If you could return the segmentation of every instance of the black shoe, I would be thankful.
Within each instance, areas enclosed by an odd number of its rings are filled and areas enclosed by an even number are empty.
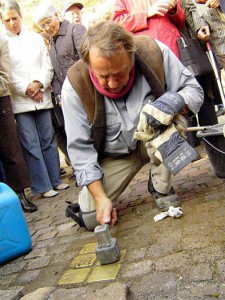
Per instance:
[[[151,173],[150,171],[148,185],[148,189],[150,193],[153,197],[155,202],[158,209],[162,211],[168,211],[169,207],[171,206],[175,207],[179,207],[181,206],[181,202],[180,201],[172,186],[168,194],[163,194],[156,191],[153,186],[151,178]]]
[[[25,212],[29,212],[30,213],[34,212],[38,210],[37,206],[28,200],[25,195],[24,192],[20,192],[16,194],[18,195],[23,211]]]

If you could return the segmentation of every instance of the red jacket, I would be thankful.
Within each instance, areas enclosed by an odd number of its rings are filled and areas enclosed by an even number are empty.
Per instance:
[[[113,21],[124,26],[127,30],[131,32],[135,35],[147,35],[164,43],[175,53],[178,58],[180,58],[177,45],[177,38],[180,37],[180,33],[178,29],[185,26],[185,13],[183,9],[180,4],[180,0],[177,0],[177,9],[176,14],[172,15],[168,13],[163,17],[159,16],[154,16],[147,19],[147,11],[151,1],[145,0],[115,0],[114,11],[112,17]]]

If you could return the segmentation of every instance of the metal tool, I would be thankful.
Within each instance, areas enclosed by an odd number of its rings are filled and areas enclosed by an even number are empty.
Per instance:
[[[98,261],[103,265],[113,263],[119,260],[120,258],[120,251],[117,242],[116,238],[112,238],[112,237],[109,231],[109,225],[105,224],[96,227],[94,231],[96,236],[98,245],[97,244],[96,251],[96,256]]]
[[[218,136],[223,135],[225,138],[225,123],[220,123],[218,124],[205,126],[189,127],[187,128],[187,132],[195,131],[198,132],[199,137],[208,136]]]

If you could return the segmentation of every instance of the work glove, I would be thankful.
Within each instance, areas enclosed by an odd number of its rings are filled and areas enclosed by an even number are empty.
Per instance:
[[[156,136],[155,134],[154,138],[149,141],[150,145],[156,149],[155,156],[162,162],[175,150],[179,148],[185,141],[180,135],[176,128],[174,124],[170,124],[170,125],[166,127],[158,133],[156,130]]]
[[[143,129],[147,128],[147,125],[153,128],[158,128],[159,126],[166,125],[166,126],[172,123],[172,121],[175,115],[182,111],[182,110],[185,106],[185,102],[182,96],[176,92],[166,92],[160,97],[156,100],[154,102],[145,104],[140,114],[140,120],[138,126],[138,131],[145,131],[141,129]]]
[[[180,134],[175,125],[176,124],[170,124],[170,125],[161,129],[156,129],[156,133],[154,137],[150,140],[145,145],[150,156],[151,151],[149,151],[152,146],[155,150],[155,154],[154,152],[155,157],[159,159],[172,174],[175,175],[194,159],[197,157],[197,153],[186,141]]]
[[[160,131],[156,129],[152,128],[147,124],[145,116],[142,114],[141,116],[140,114],[140,119],[137,128],[138,132],[135,132],[134,136],[136,139],[146,143],[160,134]],[[173,119],[173,123],[181,136],[186,139],[187,138],[186,134],[187,126],[187,120],[184,115],[178,114],[176,115],[175,115]],[[163,126],[162,129],[164,128],[165,131],[165,126]]]

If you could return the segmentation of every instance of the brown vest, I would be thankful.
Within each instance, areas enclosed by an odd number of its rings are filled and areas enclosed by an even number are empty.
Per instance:
[[[79,97],[88,116],[90,122],[93,126],[93,137],[95,148],[99,154],[104,147],[106,118],[105,114],[104,97],[96,90],[91,81],[87,67],[81,59],[69,68],[67,75],[69,80]],[[157,98],[163,94],[165,90],[164,74],[162,54],[160,49],[154,40],[146,36],[135,36],[134,39],[136,48],[135,57],[135,65],[145,77],[151,88],[153,95]]]

